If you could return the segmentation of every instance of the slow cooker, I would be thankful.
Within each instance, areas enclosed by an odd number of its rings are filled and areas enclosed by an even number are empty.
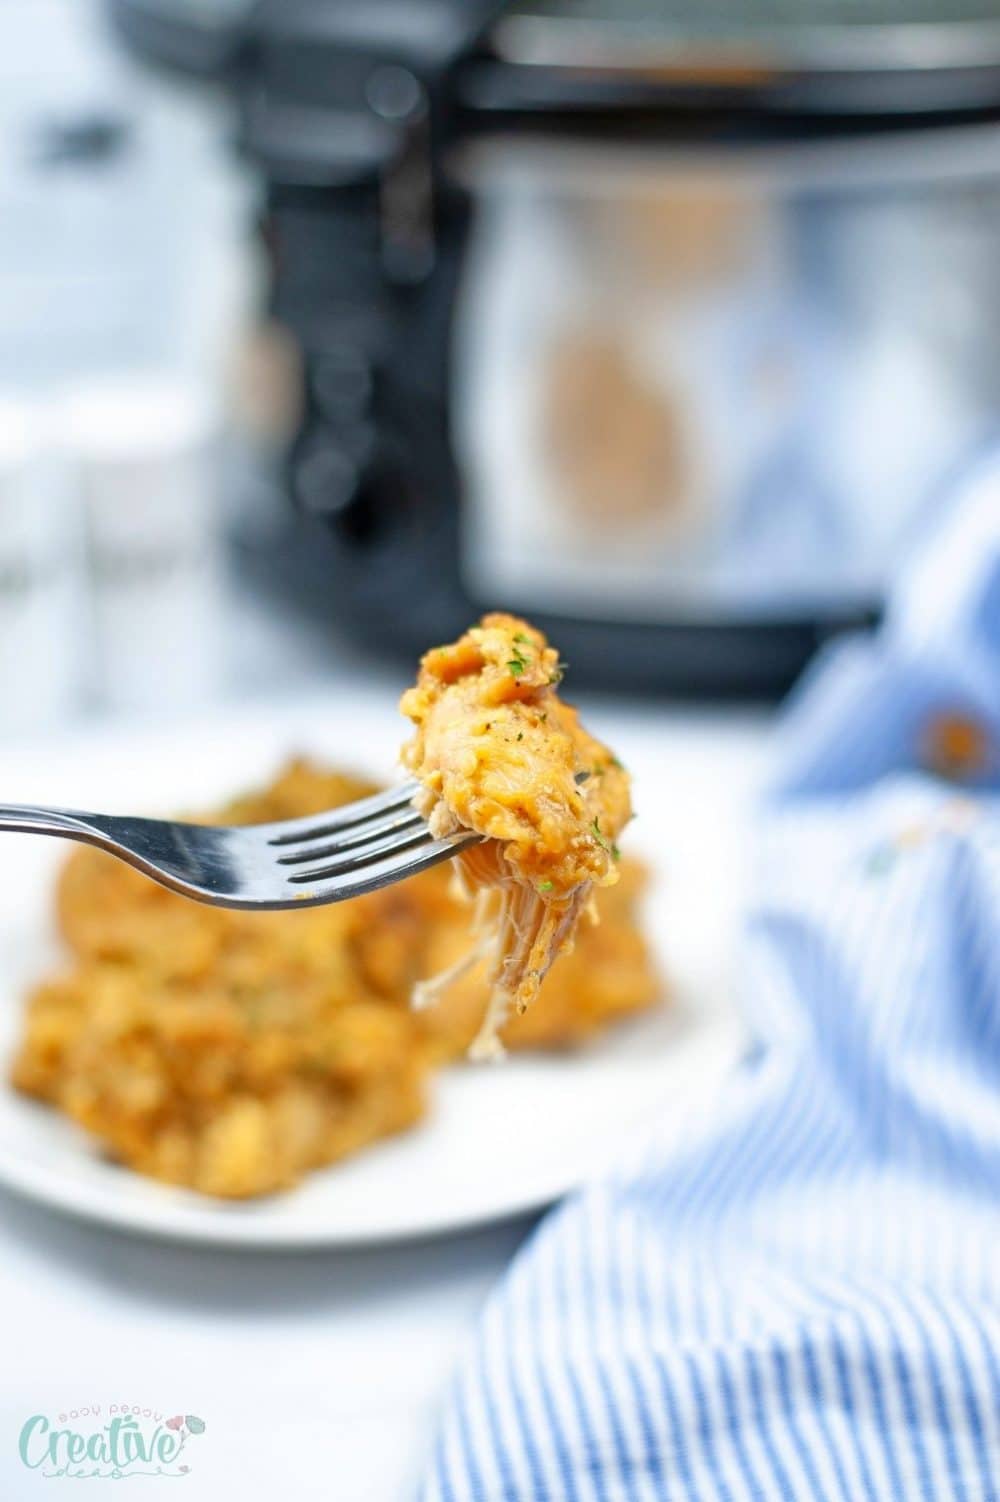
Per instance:
[[[408,651],[451,636],[485,607],[521,610],[551,634],[581,681],[696,694],[773,693],[787,685],[826,636],[876,619],[892,572],[996,426],[1000,376],[1000,21],[992,0],[812,0],[520,0],[514,4],[421,0],[263,0],[259,3],[115,0],[117,26],[146,55],[222,81],[233,97],[238,146],[259,173],[270,314],[295,337],[305,374],[301,424],[287,455],[287,486],[300,520],[288,530],[337,620],[367,640]]]

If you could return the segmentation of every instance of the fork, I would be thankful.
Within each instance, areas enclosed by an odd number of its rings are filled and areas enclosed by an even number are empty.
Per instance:
[[[351,898],[403,879],[451,857],[483,837],[464,829],[436,839],[412,802],[420,786],[411,779],[387,791],[314,816],[266,824],[224,827],[24,805],[0,805],[0,831],[54,835],[91,844],[126,862],[168,888],[197,901],[229,908],[272,910],[323,905]]]

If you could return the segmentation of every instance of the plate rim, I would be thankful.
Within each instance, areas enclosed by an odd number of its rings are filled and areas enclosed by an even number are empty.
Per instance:
[[[382,1229],[357,1230],[293,1223],[285,1227],[270,1221],[258,1225],[238,1217],[241,1206],[261,1205],[261,1200],[235,1201],[216,1200],[139,1175],[144,1190],[155,1198],[117,1202],[115,1194],[76,1188],[69,1174],[58,1170],[39,1175],[28,1162],[21,1166],[0,1142],[0,1186],[26,1201],[71,1219],[146,1238],[219,1250],[274,1251],[346,1251],[430,1241],[538,1214],[599,1177],[607,1164],[604,1159],[593,1169],[554,1174],[548,1187],[536,1187],[519,1198],[511,1195],[499,1202],[385,1225]],[[739,1061],[747,1030],[736,1014],[713,1013],[698,1020],[672,1047],[677,1052],[705,1050],[711,1059],[708,1083],[702,1082],[695,1093],[699,1103],[718,1092]],[[663,1099],[655,1110],[650,1108],[626,1128],[607,1155],[607,1163],[628,1146],[629,1139],[651,1130],[666,1104]],[[297,1185],[263,1201],[269,1207],[296,1193]],[[302,1184],[320,1175],[337,1173],[338,1163],[311,1171]],[[174,1194],[206,1201],[180,1207],[172,1201]],[[681,1090],[669,1103],[679,1108],[687,1093]],[[180,1218],[193,1211],[189,1223]],[[390,1145],[396,1138],[371,1146]],[[121,1173],[135,1173],[122,1164]]]

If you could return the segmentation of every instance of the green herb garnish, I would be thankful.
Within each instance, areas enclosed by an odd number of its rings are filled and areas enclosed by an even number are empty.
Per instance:
[[[591,826],[594,836],[603,849],[610,854],[613,860],[618,861],[620,858],[620,851],[616,843],[609,842],[600,829],[599,825],[599,821],[596,816]]]
[[[550,880],[546,880],[538,884],[538,890],[541,892],[546,892],[552,890],[553,886],[553,882]]]
[[[526,654],[519,649],[515,649],[513,656],[507,663],[508,668],[515,678],[519,678],[529,665]],[[525,632],[518,632],[513,635],[513,640],[530,648],[534,645],[532,640]]]

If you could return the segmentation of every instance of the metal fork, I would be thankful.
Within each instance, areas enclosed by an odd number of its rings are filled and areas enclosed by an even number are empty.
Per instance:
[[[93,845],[137,868],[161,884],[192,899],[218,906],[246,909],[286,909],[322,905],[351,898],[405,878],[453,856],[482,837],[467,830],[436,839],[412,803],[419,785],[410,779],[388,791],[314,816],[261,825],[223,827],[32,806],[0,805],[0,830],[60,836]]]

